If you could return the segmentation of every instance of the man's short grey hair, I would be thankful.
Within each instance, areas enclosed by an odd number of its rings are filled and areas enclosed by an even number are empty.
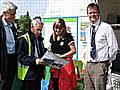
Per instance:
[[[3,2],[2,10],[2,14],[4,12],[11,12],[11,10],[16,9],[17,9],[17,6],[11,2],[7,1],[8,2]]]
[[[31,27],[35,27],[34,26],[38,24],[36,23],[40,24],[43,24],[42,20],[39,18],[34,18],[31,22]]]

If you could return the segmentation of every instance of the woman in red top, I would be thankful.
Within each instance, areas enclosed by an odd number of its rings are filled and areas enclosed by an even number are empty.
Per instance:
[[[65,21],[61,18],[60,18],[56,20],[53,25],[53,29],[54,31],[50,38],[51,47],[51,51],[57,55],[58,55],[63,58],[65,58],[65,59],[70,61],[69,63],[64,66],[60,69],[58,70],[51,67],[50,72],[50,81],[48,89],[50,90],[54,89],[55,90],[73,90],[76,86],[76,80],[75,69],[72,58],[74,56],[72,55],[76,53],[75,43],[73,38],[71,34],[69,33],[67,33],[66,28]]]

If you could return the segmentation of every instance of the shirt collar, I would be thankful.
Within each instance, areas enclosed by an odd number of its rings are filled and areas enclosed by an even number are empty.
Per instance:
[[[12,23],[9,23],[9,24],[4,20],[6,19],[2,18],[3,23],[5,26],[10,25],[11,28],[13,26]]]
[[[92,24],[91,22],[91,25],[95,26],[99,26],[100,20],[99,18],[96,23]]]

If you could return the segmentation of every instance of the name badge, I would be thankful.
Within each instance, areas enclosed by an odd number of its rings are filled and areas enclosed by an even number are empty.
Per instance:
[[[94,47],[90,47],[90,51],[92,51],[92,48]]]
[[[60,45],[63,46],[64,42],[61,42]]]

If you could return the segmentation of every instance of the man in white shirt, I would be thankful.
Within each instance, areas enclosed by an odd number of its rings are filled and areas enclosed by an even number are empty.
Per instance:
[[[113,59],[114,60],[115,60],[117,52],[118,46],[116,38],[113,30],[111,26],[108,24],[102,21],[101,22],[100,16],[100,12],[99,7],[98,5],[94,3],[90,3],[87,7],[87,14],[91,23],[91,27],[90,25],[86,30],[88,46],[85,57],[86,61],[87,59],[86,67],[85,78],[84,76],[85,88],[83,89],[88,90],[106,90],[106,84],[107,80],[108,68]],[[93,28],[92,26],[94,26],[94,29]],[[94,32],[92,31],[94,30]]]

